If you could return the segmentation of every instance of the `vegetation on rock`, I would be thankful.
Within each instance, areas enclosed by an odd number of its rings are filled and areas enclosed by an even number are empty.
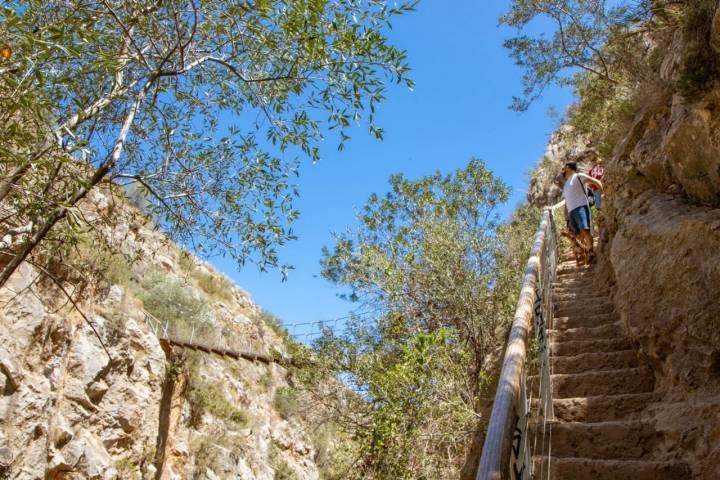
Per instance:
[[[395,16],[413,10],[414,1],[389,6],[382,2],[310,2],[297,0],[192,2],[188,0],[148,5],[130,2],[6,2],[0,10],[0,41],[12,50],[12,57],[0,57],[0,116],[5,124],[0,201],[12,207],[7,222],[25,234],[2,252],[9,259],[0,271],[0,287],[24,260],[39,248],[52,258],[58,255],[58,247],[92,224],[79,208],[85,198],[101,186],[120,196],[124,187],[133,189],[132,196],[144,198],[145,209],[175,241],[192,246],[200,255],[227,254],[241,265],[250,260],[262,269],[284,266],[277,257],[277,247],[295,238],[291,225],[299,213],[295,209],[297,162],[281,152],[296,151],[317,162],[325,128],[337,128],[342,149],[350,122],[365,119],[372,135],[382,139],[383,130],[375,124],[374,109],[384,98],[386,81],[411,83],[405,53],[390,45],[384,34]],[[110,222],[101,215],[95,221]]]
[[[507,187],[478,160],[472,160],[467,167],[448,175],[435,174],[413,181],[397,175],[390,178],[391,190],[385,196],[372,195],[359,214],[357,229],[338,236],[333,248],[324,250],[323,276],[347,290],[346,297],[358,304],[356,311],[370,312],[349,320],[345,332],[331,332],[314,343],[314,372],[340,377],[351,392],[339,393],[306,373],[298,373],[314,401],[329,405],[338,429],[353,439],[354,468],[344,473],[346,478],[447,478],[461,470],[467,450],[477,433],[483,430],[484,413],[493,391],[494,363],[514,307],[522,268],[538,218],[537,211],[528,208],[518,211],[512,222],[500,226],[495,208],[507,199]]]

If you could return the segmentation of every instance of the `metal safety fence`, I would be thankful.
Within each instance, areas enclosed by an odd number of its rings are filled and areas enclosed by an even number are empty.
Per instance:
[[[537,232],[525,272],[519,299],[507,345],[478,470],[476,480],[549,480],[550,474],[551,428],[554,419],[551,375],[551,356],[548,330],[552,329],[553,310],[552,289],[557,267],[557,237],[553,211],[548,209],[543,212],[540,226]]]
[[[291,359],[276,351],[269,351],[265,342],[262,338],[247,331],[239,332],[229,328],[216,326],[209,328],[210,324],[195,326],[178,325],[173,322],[159,320],[148,312],[143,311],[145,323],[156,337],[162,342],[185,348],[236,358],[243,358],[254,361],[284,363],[292,363]]]

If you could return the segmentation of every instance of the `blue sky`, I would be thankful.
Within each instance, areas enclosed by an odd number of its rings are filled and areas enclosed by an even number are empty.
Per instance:
[[[556,123],[547,113],[549,106],[561,111],[573,100],[569,91],[551,88],[527,113],[519,114],[508,109],[512,96],[521,93],[521,72],[512,62],[501,43],[513,32],[497,26],[497,19],[507,9],[508,1],[457,0],[453,1],[423,0],[416,12],[397,18],[390,36],[392,43],[408,52],[416,86],[413,91],[399,86],[390,90],[377,115],[379,125],[385,129],[385,140],[377,141],[364,128],[356,130],[344,151],[338,152],[332,144],[325,145],[320,163],[303,162],[300,179],[301,197],[296,204],[302,215],[294,226],[299,239],[280,251],[281,260],[296,267],[283,284],[279,272],[260,273],[252,264],[239,273],[232,262],[213,258],[213,263],[250,294],[254,301],[290,325],[345,316],[353,305],[338,298],[338,289],[320,277],[320,252],[322,245],[332,245],[331,233],[353,225],[355,209],[363,204],[372,192],[386,192],[388,176],[399,171],[408,177],[416,178],[438,170],[448,172],[464,167],[471,157],[481,158],[492,171],[513,188],[513,198],[500,212],[505,218],[523,198],[528,184],[527,173],[541,157]],[[291,327],[291,333],[308,333],[312,327]]]

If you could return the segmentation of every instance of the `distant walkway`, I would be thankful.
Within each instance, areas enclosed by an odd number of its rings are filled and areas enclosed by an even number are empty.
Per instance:
[[[191,342],[169,337],[158,336],[159,341],[166,344],[191,350],[204,352],[210,354],[214,354],[226,357],[230,357],[237,360],[241,358],[251,361],[258,361],[266,364],[275,363],[284,363],[282,359],[276,359],[267,355],[253,352],[239,351],[224,348],[214,347],[204,344],[195,342]]]
[[[149,313],[143,310],[145,322],[164,346],[172,346],[190,350],[203,352],[209,354],[232,358],[236,360],[243,359],[250,361],[257,361],[268,365],[272,363],[283,365],[294,364],[291,358],[283,356],[278,357],[252,351],[233,349],[194,340],[191,335],[191,339],[180,338],[169,333],[168,322],[162,322]]]

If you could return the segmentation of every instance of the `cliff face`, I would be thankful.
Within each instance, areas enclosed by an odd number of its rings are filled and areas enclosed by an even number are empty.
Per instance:
[[[530,174],[527,196],[528,203],[534,206],[541,207],[555,204],[562,199],[562,188],[557,181],[564,163],[572,161],[577,162],[580,170],[585,171],[589,169],[596,154],[587,140],[573,131],[572,127],[565,125],[559,128],[552,136],[549,142],[545,153],[536,167]]]
[[[1,293],[0,326],[0,478],[165,479],[201,478],[284,479],[316,479],[319,473],[308,425],[294,410],[286,369],[276,364],[268,365],[162,345],[145,318],[149,309],[178,336],[191,334],[196,342],[268,354],[287,353],[287,346],[246,293],[204,264],[187,255],[146,224],[133,223],[121,210],[116,209],[117,225],[103,234],[124,252],[143,259],[130,266],[113,257],[115,283],[90,285],[82,295],[78,306],[99,334],[102,344],[86,320],[68,303],[56,285],[40,278],[36,269],[25,264]],[[88,212],[106,212],[109,203],[103,195],[95,195]]]
[[[660,427],[676,433],[680,446],[694,466],[698,478],[716,478],[720,471],[720,342],[720,156],[720,90],[716,89],[691,104],[677,94],[662,96],[638,113],[631,130],[616,150],[606,169],[607,200],[604,214],[606,229],[602,231],[601,254],[607,280],[615,284],[615,303],[628,330],[655,371],[658,385],[666,395],[666,402],[657,407]],[[676,53],[683,46],[675,44],[673,48]],[[668,68],[665,75],[672,75],[672,69]]]

